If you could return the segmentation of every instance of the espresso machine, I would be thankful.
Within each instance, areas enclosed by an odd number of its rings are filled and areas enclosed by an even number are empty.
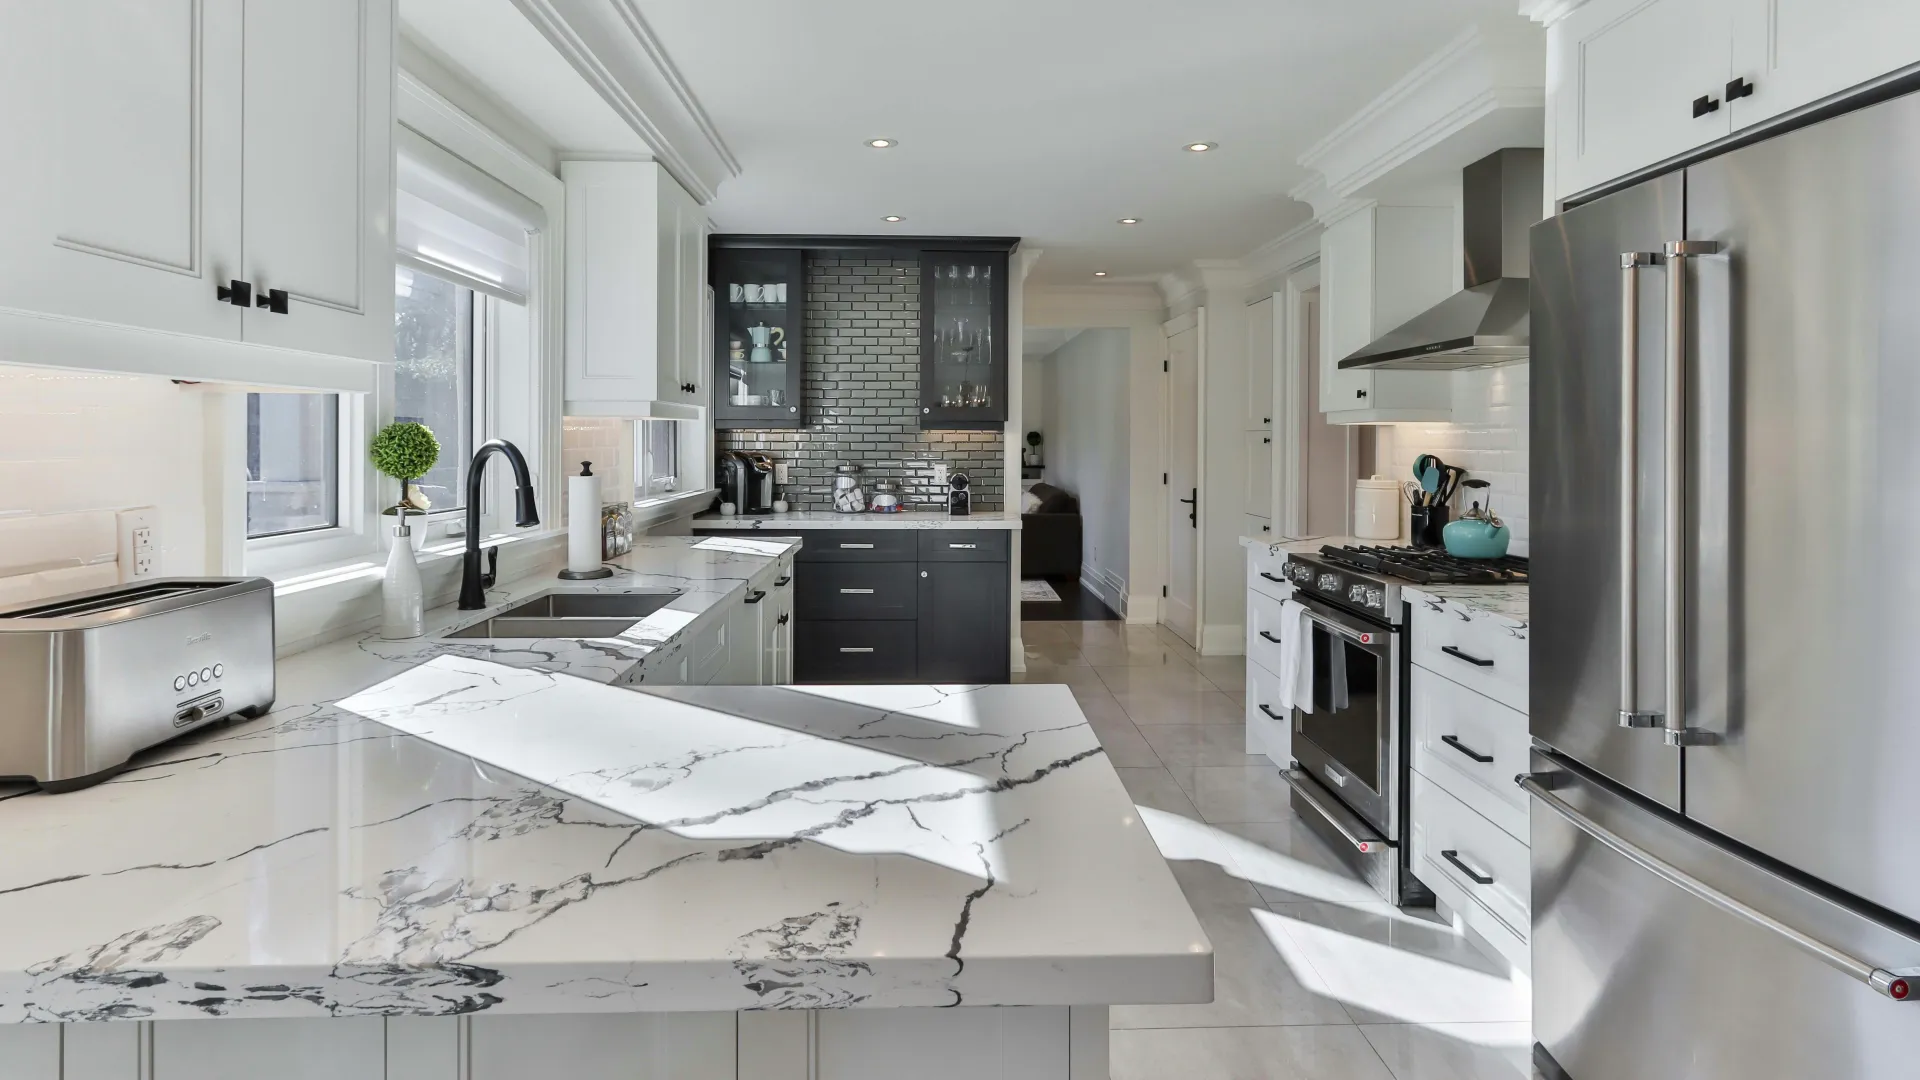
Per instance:
[[[739,515],[757,515],[774,513],[775,475],[773,459],[767,454],[744,451],[724,451],[718,456],[716,481],[721,501],[733,503]]]

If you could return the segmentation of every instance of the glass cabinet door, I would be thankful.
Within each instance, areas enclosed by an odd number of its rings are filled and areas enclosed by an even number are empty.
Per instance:
[[[803,366],[805,290],[804,253],[797,249],[715,248],[711,260],[715,315],[715,424],[721,429],[801,427],[805,418],[801,399]]]
[[[1005,358],[1008,260],[1004,253],[927,251],[921,256],[922,376],[921,425],[924,430],[996,426],[1006,420],[1007,366]]]

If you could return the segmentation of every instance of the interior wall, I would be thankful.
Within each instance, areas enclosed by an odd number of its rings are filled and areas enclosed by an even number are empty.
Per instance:
[[[1044,415],[1048,424],[1047,482],[1071,492],[1079,501],[1083,520],[1082,581],[1124,616],[1128,589],[1130,490],[1130,388],[1127,374],[1130,357],[1130,338],[1124,329],[1095,329],[1079,334],[1036,366],[1043,368]]]
[[[1026,436],[1028,432],[1038,431],[1045,437],[1050,435],[1050,430],[1047,426],[1047,410],[1053,401],[1047,393],[1042,376],[1045,366],[1042,362],[1043,358],[1036,357],[1028,360],[1024,367],[1022,381],[1023,393],[1020,431],[1008,433],[1023,448],[1027,447]],[[1046,448],[1043,443],[1043,460]]]

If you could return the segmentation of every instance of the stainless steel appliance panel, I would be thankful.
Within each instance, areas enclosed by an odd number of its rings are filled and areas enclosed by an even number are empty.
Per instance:
[[[1662,655],[1663,464],[1664,268],[1656,263],[1636,270],[1638,331],[1629,338],[1621,304],[1626,287],[1620,257],[1627,252],[1661,252],[1665,242],[1681,238],[1684,180],[1673,174],[1612,195],[1543,222],[1532,229],[1531,479],[1529,497],[1533,538],[1530,562],[1531,628],[1530,729],[1541,740],[1666,806],[1680,808],[1681,751],[1666,746],[1658,732],[1620,726],[1622,662],[1631,659],[1636,677],[1632,696],[1647,710],[1663,709]],[[1629,349],[1638,362],[1633,514],[1637,650],[1622,653],[1623,528],[1629,517],[1622,506],[1622,357]]]
[[[1689,723],[1723,736],[1722,742],[1686,750],[1686,814],[1703,824],[1859,897],[1920,920],[1920,837],[1911,826],[1910,783],[1920,756],[1920,726],[1912,717],[1920,692],[1920,352],[1920,103],[1909,95],[1696,165],[1688,171],[1688,237],[1722,244],[1723,255],[1698,261],[1698,348],[1705,377],[1730,355],[1725,465],[1716,460],[1711,413],[1704,414],[1698,509],[1707,527],[1720,512],[1732,520],[1721,544],[1708,527],[1699,538],[1697,688]]]
[[[1313,712],[1293,709],[1293,754],[1304,770],[1329,787],[1345,804],[1389,840],[1400,839],[1399,812],[1404,765],[1398,686],[1402,643],[1398,633],[1302,597],[1312,624]]]
[[[1534,1035],[1558,1065],[1574,1080],[1825,1078],[1892,1080],[1912,1077],[1920,1057],[1920,1002],[1895,1000],[1793,945],[1787,937],[1716,907],[1601,842],[1535,799],[1531,808]],[[1722,891],[1809,938],[1897,971],[1920,966],[1920,941],[1788,883],[1726,849],[1536,754],[1534,775],[1547,778],[1553,795],[1605,829],[1715,890]]]

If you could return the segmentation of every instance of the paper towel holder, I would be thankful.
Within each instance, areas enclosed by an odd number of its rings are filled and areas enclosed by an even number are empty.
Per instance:
[[[603,565],[590,570],[576,572],[569,568],[564,568],[557,574],[561,580],[589,580],[609,578],[613,575],[613,570]],[[569,522],[569,530],[584,528],[591,529],[594,534],[595,546],[598,546],[602,524],[596,512],[591,521],[574,520]],[[593,477],[590,461],[583,461],[580,477]]]

